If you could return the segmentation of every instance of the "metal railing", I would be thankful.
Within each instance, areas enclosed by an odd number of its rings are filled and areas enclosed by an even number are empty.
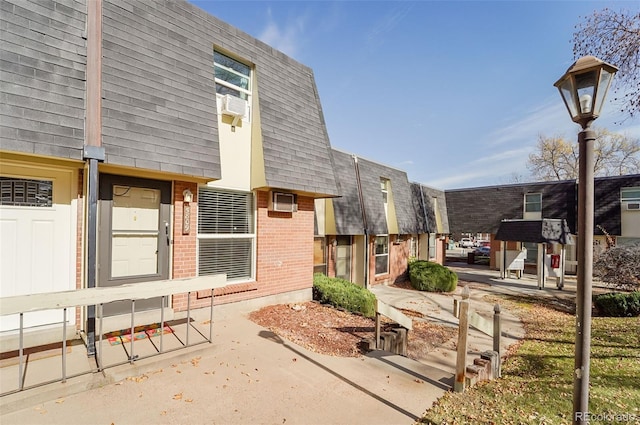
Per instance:
[[[208,342],[212,343],[213,327],[213,293],[215,288],[224,287],[227,283],[225,274],[192,278],[138,283],[110,287],[101,287],[0,298],[0,316],[19,315],[18,344],[18,385],[16,389],[0,393],[3,396],[35,387],[57,382],[65,382],[71,378],[90,373],[101,372],[106,368],[134,362],[138,360]],[[24,314],[45,310],[63,310],[61,377],[36,383],[30,386],[25,386]],[[99,340],[96,352],[96,367],[83,372],[67,375],[67,310],[96,304],[99,319],[98,330]],[[127,360],[106,365],[103,362],[103,318],[103,306],[108,303],[122,300],[131,302],[130,346]],[[134,355],[135,331],[135,301],[161,297],[160,316],[160,342],[157,352],[144,356]],[[187,294],[186,325],[186,336],[184,342],[179,339],[180,345],[176,348],[165,350],[163,344],[165,324],[165,301],[168,297],[177,294]],[[194,329],[205,339],[195,343],[190,343],[191,313],[191,293],[199,291],[211,291],[209,310],[209,333],[208,338],[194,326]]]

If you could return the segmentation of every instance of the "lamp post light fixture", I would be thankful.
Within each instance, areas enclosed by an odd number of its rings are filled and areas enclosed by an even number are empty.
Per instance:
[[[593,146],[596,133],[590,128],[591,124],[600,114],[610,85],[617,68],[593,56],[584,56],[576,61],[554,85],[558,88],[572,120],[581,125],[582,129],[578,135],[579,153],[578,196],[578,239],[577,254],[578,258],[576,302],[576,334],[573,402],[573,424],[589,422],[588,405],[589,391],[592,281],[593,265],[594,203],[594,161]]]

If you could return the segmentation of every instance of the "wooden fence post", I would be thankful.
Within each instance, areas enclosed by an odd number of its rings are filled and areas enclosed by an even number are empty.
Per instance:
[[[467,343],[469,323],[469,289],[465,286],[462,292],[462,299],[459,304],[459,329],[457,349],[456,374],[454,385],[454,392],[463,392],[465,387],[466,375],[467,351]]]
[[[493,331],[493,350],[497,352],[499,356],[500,354],[501,329],[501,321],[500,317],[501,309],[499,304],[494,305]]]

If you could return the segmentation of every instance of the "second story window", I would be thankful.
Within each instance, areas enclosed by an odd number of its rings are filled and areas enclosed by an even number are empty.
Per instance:
[[[640,187],[630,187],[626,188],[621,188],[621,202],[623,206],[623,209],[631,211],[640,211]]]
[[[216,90],[219,95],[224,95],[229,94],[247,101],[249,101],[251,93],[251,68],[247,65],[240,62],[228,56],[217,51],[214,51],[214,63]]]
[[[540,213],[542,210],[542,193],[530,193],[525,195],[525,199],[524,212],[527,213]]]
[[[388,218],[388,210],[389,188],[389,180],[385,179],[386,178],[381,178],[380,181],[380,185],[381,189],[384,208],[385,214]]]

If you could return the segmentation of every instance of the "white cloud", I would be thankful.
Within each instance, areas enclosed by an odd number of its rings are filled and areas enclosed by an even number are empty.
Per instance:
[[[258,37],[263,42],[294,58],[299,49],[299,44],[305,29],[306,16],[302,15],[290,19],[282,26],[276,22],[272,15],[271,8],[268,11],[268,22],[265,28]]]
[[[487,163],[494,164],[498,162],[509,160],[526,158],[531,151],[533,147],[533,145],[529,146],[526,146],[522,148],[509,150],[502,150],[490,155],[488,155],[474,160],[469,164],[485,164]]]

